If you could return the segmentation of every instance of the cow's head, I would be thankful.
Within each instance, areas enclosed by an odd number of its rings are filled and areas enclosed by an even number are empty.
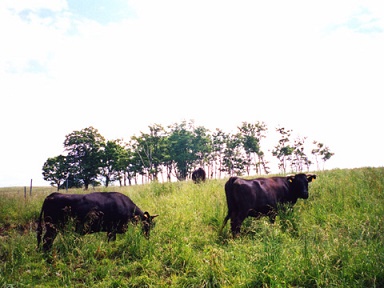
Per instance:
[[[157,214],[155,215],[149,216],[151,215],[147,212],[144,212],[142,218],[143,232],[146,238],[149,238],[151,228],[155,225],[154,224],[153,219],[158,216]]]
[[[287,177],[288,181],[292,186],[292,190],[296,195],[299,198],[307,199],[308,197],[308,183],[317,178],[315,174],[305,174],[301,173],[301,174],[292,175],[288,175]]]

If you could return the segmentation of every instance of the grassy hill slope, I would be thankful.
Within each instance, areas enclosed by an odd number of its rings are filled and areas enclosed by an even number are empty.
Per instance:
[[[334,170],[317,173],[318,179],[309,186],[309,200],[300,199],[292,211],[279,215],[275,224],[270,225],[267,218],[258,220],[249,217],[243,225],[243,230],[240,238],[232,239],[228,224],[220,236],[218,232],[227,211],[224,190],[225,180],[210,180],[200,185],[184,182],[108,188],[101,191],[118,191],[126,194],[141,208],[159,216],[149,241],[144,238],[139,227],[130,227],[125,235],[118,235],[116,242],[107,243],[105,232],[81,237],[69,231],[58,236],[54,243],[52,253],[45,255],[36,249],[36,238],[34,222],[37,218],[43,201],[50,191],[38,191],[24,199],[24,194],[0,192],[0,287],[16,287],[247,287],[384,287],[384,168],[363,168],[350,170]],[[70,193],[83,193],[80,189]]]

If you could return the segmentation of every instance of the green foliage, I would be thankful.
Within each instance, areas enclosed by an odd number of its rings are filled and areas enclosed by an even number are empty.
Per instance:
[[[64,182],[67,179],[69,171],[69,166],[66,157],[62,155],[59,155],[59,156],[48,158],[46,162],[44,163],[43,168],[43,179],[47,181],[49,181],[52,186],[56,186],[59,190],[59,188]]]
[[[149,134],[141,132],[141,135],[138,137],[133,136],[132,139],[134,147],[134,157],[142,168],[143,172],[145,171],[152,179],[157,180],[157,176],[160,171],[161,164],[168,162],[167,147],[167,137],[164,135],[166,134],[164,128],[160,125],[156,124],[152,126],[149,126],[150,132]]]
[[[186,180],[188,173],[193,169],[191,165],[195,159],[194,149],[193,142],[193,129],[191,126],[194,124],[192,123],[187,124],[185,121],[180,124],[173,124],[172,130],[168,139],[170,157],[176,165],[177,169],[177,178],[180,180]]]
[[[25,200],[22,195],[1,190],[0,219],[0,288],[11,284],[15,287],[192,287],[384,287],[384,168],[363,168],[350,170],[337,170],[318,172],[316,180],[309,185],[309,199],[298,201],[292,210],[279,213],[274,224],[270,224],[267,217],[259,219],[247,218],[240,236],[233,240],[228,225],[219,236],[219,230],[227,211],[223,186],[226,180],[210,180],[198,185],[188,181],[173,183],[157,183],[113,189],[128,194],[140,208],[154,214],[159,214],[149,240],[144,239],[140,227],[130,226],[126,233],[118,236],[116,241],[108,243],[105,233],[77,236],[69,226],[65,234],[59,234],[53,245],[52,252],[45,255],[40,251],[36,251],[36,235],[33,229],[20,230],[15,227],[26,227],[38,217],[43,199],[50,191],[38,192]],[[71,190],[71,193],[79,193],[83,190]],[[105,191],[112,191],[111,188],[101,188]]]
[[[270,168],[260,145],[262,139],[266,137],[267,125],[262,122],[251,123],[243,122],[236,134],[228,134],[218,129],[213,134],[203,126],[196,127],[193,120],[169,125],[167,130],[157,123],[149,127],[149,133],[140,132],[140,136],[132,136],[129,142],[125,143],[121,140],[105,140],[94,127],[89,127],[79,131],[75,131],[66,136],[64,147],[68,155],[61,155],[47,159],[43,166],[43,175],[44,179],[59,188],[70,188],[94,186],[100,185],[100,180],[104,182],[107,187],[119,180],[120,186],[130,185],[134,182],[147,183],[153,181],[170,181],[175,177],[179,180],[188,180],[196,168],[201,167],[208,169],[208,178],[221,178],[222,171],[229,175],[244,175],[261,174],[263,169],[265,174],[269,174]],[[296,139],[292,144],[290,138],[292,130],[285,130],[285,128],[276,128],[282,137],[271,154],[278,158],[281,171],[285,173],[290,166],[292,172],[302,172],[305,167],[308,172],[313,163],[304,151],[306,137]],[[315,158],[317,165],[319,156],[324,163],[334,155],[324,144],[314,141],[317,148],[312,150],[312,154]]]
[[[108,187],[110,182],[113,182],[117,180],[120,180],[120,176],[121,172],[125,168],[122,160],[127,156],[127,152],[123,147],[120,140],[116,140],[112,141],[108,141],[104,144],[102,144],[102,149],[100,157],[100,173],[105,179],[105,186]]]
[[[323,162],[323,166],[324,165],[326,161],[330,159],[330,158],[335,154],[331,152],[330,148],[326,146],[322,143],[315,141],[312,143],[317,146],[314,149],[313,148],[311,153],[314,155],[317,165],[317,169],[320,170],[319,165],[318,158],[320,157]]]
[[[292,155],[294,151],[294,147],[290,144],[290,138],[292,130],[287,130],[283,127],[279,127],[275,130],[281,134],[281,138],[278,142],[278,144],[272,151],[272,155],[276,157],[279,161],[278,165],[280,170],[284,173],[286,173],[288,167],[288,163],[292,160]]]
[[[268,173],[268,169],[266,169],[266,164],[263,158],[264,152],[261,150],[260,145],[261,140],[266,137],[264,133],[268,130],[266,124],[258,122],[254,124],[243,122],[241,127],[238,128],[241,134],[242,143],[245,153],[247,156],[246,162],[248,167],[247,168],[247,175],[249,175],[251,166],[254,165],[256,169],[256,172],[261,172],[261,165],[264,169],[265,173]],[[257,155],[258,159],[257,161],[252,159],[255,154]]]
[[[92,127],[88,127],[79,131],[74,131],[66,136],[64,143],[65,150],[68,152],[67,161],[68,159],[71,174],[82,180],[85,188],[87,190],[89,185],[93,183],[97,179],[101,165],[101,150],[105,140],[103,136],[98,131],[98,130]]]

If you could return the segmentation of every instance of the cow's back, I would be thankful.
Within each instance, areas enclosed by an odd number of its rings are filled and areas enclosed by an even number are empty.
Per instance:
[[[273,177],[269,178],[266,178],[262,180],[260,180],[260,184],[263,188],[263,191],[265,191],[265,196],[268,200],[272,206],[276,208],[278,202],[279,203],[285,203],[290,199],[289,190],[289,185],[288,181],[286,177]]]
[[[72,213],[74,209],[72,208],[80,202],[84,195],[78,194],[66,194],[54,192],[45,198],[42,209],[44,214],[44,218],[46,222],[56,223],[64,221],[64,218]]]
[[[130,218],[134,217],[134,215],[139,215],[143,213],[133,202],[129,197],[117,192],[94,192],[87,194],[73,194],[53,193],[47,196],[43,204],[44,216],[50,222],[58,222],[63,221],[66,216],[72,216],[82,220],[88,215],[90,211],[96,211],[101,212],[105,219],[113,220],[126,221]]]
[[[255,189],[258,198],[255,207],[257,209],[268,211],[270,207],[276,208],[279,202],[285,202],[287,197],[289,188],[288,187],[288,183],[285,177],[272,177],[270,178],[257,178],[251,181],[255,184],[253,189]]]
[[[255,206],[256,201],[257,203],[258,196],[259,184],[251,180],[242,179],[238,177],[232,177],[225,183],[225,189],[228,207],[229,211],[247,211]]]
[[[84,197],[85,206],[87,206],[83,208],[86,210],[95,210],[103,212],[104,216],[113,220],[115,219],[122,220],[122,219],[127,220],[137,215],[143,214],[142,212],[133,202],[130,198],[123,194],[116,192],[95,192],[90,194],[86,194]],[[83,206],[78,209],[82,210]]]
[[[276,208],[278,202],[285,200],[288,189],[287,184],[284,177],[261,178],[251,179],[244,179],[237,177],[231,177],[225,185],[226,196],[229,210],[238,210],[247,211],[251,209],[262,213],[269,210],[272,207]]]

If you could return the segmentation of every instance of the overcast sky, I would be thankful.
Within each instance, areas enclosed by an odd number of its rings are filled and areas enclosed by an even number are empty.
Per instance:
[[[383,166],[384,156],[383,142],[384,50],[384,6],[381,1],[307,1],[244,1],[92,0],[1,0],[0,5],[0,92],[1,98],[0,127],[0,187],[29,185],[31,178],[35,185],[49,185],[42,177],[42,167],[47,158],[62,155],[65,136],[71,132],[93,126],[108,140],[120,138],[127,140],[141,131],[148,132],[148,126],[156,123],[165,126],[193,118],[197,126],[233,132],[243,122],[265,122],[272,136],[277,125],[293,130],[293,134],[325,143],[336,155],[327,163],[326,168],[349,168],[367,166]]]

